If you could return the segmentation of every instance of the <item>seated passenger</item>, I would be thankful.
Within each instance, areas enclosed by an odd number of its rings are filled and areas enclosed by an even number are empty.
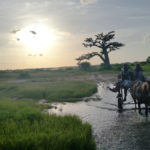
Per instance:
[[[131,84],[131,80],[133,79],[133,75],[132,70],[131,72],[127,64],[124,64],[123,69],[122,67],[122,72],[119,76],[118,74],[118,82],[116,83],[116,87],[114,88],[109,88],[110,90],[114,92],[118,92],[119,88],[121,87],[125,88],[129,88]]]
[[[146,80],[144,76],[142,70],[143,72],[143,70],[140,65],[141,64],[137,64],[135,69],[133,73],[134,79],[135,80],[144,82]]]
[[[122,74],[121,73],[122,79],[122,83],[121,84],[123,88],[130,88],[131,82],[133,79],[133,73],[129,68],[127,64],[124,64]]]

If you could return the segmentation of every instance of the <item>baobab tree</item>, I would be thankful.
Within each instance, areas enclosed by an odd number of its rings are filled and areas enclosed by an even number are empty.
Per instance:
[[[97,52],[93,52],[86,54],[85,54],[76,59],[78,62],[79,63],[83,60],[87,59],[88,60],[95,56],[97,56],[103,61],[104,65],[108,68],[110,67],[110,64],[109,53],[118,49],[123,46],[125,45],[123,43],[115,42],[111,42],[112,38],[113,40],[115,36],[115,31],[111,31],[106,34],[101,33],[96,35],[95,34],[95,38],[91,38],[91,37],[84,39],[85,43],[82,44],[86,47],[95,47],[101,50],[99,52],[95,51]]]

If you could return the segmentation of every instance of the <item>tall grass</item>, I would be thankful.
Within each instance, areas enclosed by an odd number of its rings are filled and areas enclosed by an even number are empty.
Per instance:
[[[38,105],[31,101],[16,101],[4,100],[0,100],[0,149],[3,150],[95,150],[95,143],[92,137],[91,132],[91,126],[87,123],[82,123],[80,119],[76,116],[66,116],[62,117],[62,116],[51,115],[41,114],[41,106]]]
[[[4,82],[0,84],[0,96],[6,96],[11,98],[15,97],[20,98],[42,99],[46,99],[50,101],[60,101],[58,102],[67,101],[76,101],[81,100],[82,97],[89,96],[96,92],[97,90],[97,86],[94,82],[86,81],[59,81],[54,82],[33,82],[15,83],[8,83]]]

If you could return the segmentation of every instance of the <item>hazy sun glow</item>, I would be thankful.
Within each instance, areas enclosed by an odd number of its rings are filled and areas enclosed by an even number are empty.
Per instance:
[[[55,39],[55,35],[53,34],[53,30],[49,30],[45,27],[41,26],[29,26],[29,27],[22,29],[21,30],[17,32],[17,40],[24,44],[26,46],[34,52],[36,51],[40,51],[46,48],[48,48],[48,46],[52,44],[53,40]]]

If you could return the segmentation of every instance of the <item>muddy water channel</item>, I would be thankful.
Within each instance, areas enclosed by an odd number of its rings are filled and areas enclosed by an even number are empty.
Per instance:
[[[102,99],[98,101],[79,102],[75,103],[53,103],[54,108],[49,110],[49,113],[56,113],[57,115],[74,114],[79,116],[83,121],[84,122],[88,122],[92,125],[93,133],[93,137],[94,137],[97,144],[97,149],[106,150],[149,150],[150,148],[150,116],[147,120],[144,116],[140,116],[137,111],[133,110],[134,106],[132,99],[128,93],[127,101],[124,105],[124,111],[121,113],[118,112],[117,105],[116,93],[113,93],[107,89],[107,86],[112,86],[109,84],[103,83],[99,83],[98,86],[98,92],[95,96],[100,96]]]

